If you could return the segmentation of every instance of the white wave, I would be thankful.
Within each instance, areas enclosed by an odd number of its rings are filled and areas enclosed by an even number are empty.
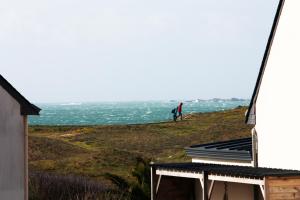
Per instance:
[[[78,102],[71,102],[69,103],[64,103],[59,105],[64,106],[71,106],[78,105],[82,105],[82,103]]]
[[[145,114],[147,115],[152,113],[151,109],[148,108]]]

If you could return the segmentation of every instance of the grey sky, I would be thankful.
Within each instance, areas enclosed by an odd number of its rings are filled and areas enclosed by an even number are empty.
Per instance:
[[[4,76],[22,93],[33,102],[98,101],[150,100],[210,98],[215,97],[237,97],[250,98],[255,82],[277,5],[279,0],[189,0],[185,1],[173,0],[153,0],[149,1],[137,0],[42,0],[14,0],[6,1],[2,0],[0,6],[0,73]]]

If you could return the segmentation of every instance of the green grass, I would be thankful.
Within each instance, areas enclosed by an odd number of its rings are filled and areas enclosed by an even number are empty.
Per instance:
[[[250,136],[250,131],[251,127],[244,124],[244,114],[247,108],[239,108],[220,112],[187,115],[185,120],[176,123],[172,122],[137,125],[87,126],[30,126],[29,131],[29,167],[31,171],[54,172],[60,174],[72,174],[91,177],[103,180],[102,175],[106,172],[119,175],[125,178],[131,178],[131,170],[135,163],[135,158],[139,156],[152,159],[155,162],[167,162],[190,161],[191,159],[185,155],[184,148],[191,145],[224,140],[241,138]]]

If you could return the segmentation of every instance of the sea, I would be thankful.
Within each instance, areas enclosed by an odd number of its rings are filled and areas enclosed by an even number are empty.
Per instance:
[[[214,99],[204,100],[199,99],[195,100],[181,101],[176,100],[164,101],[142,101],[120,102],[104,102],[84,103],[80,102],[62,103],[37,103],[36,105],[42,109],[39,116],[30,116],[29,121],[29,125],[104,125],[139,124],[163,122],[172,120],[173,115],[171,112],[172,109],[176,108],[179,102],[183,102],[183,114],[212,112],[217,111],[222,111],[235,108],[239,106],[249,106],[249,99],[239,99],[235,98],[227,99]]]

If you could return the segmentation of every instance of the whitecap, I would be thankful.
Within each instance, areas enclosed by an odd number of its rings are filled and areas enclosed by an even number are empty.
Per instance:
[[[82,105],[82,103],[78,102],[71,102],[69,103],[64,103],[59,105],[64,106],[71,106],[78,105]]]
[[[153,112],[150,110],[149,109],[146,113],[146,115],[151,114]]]

